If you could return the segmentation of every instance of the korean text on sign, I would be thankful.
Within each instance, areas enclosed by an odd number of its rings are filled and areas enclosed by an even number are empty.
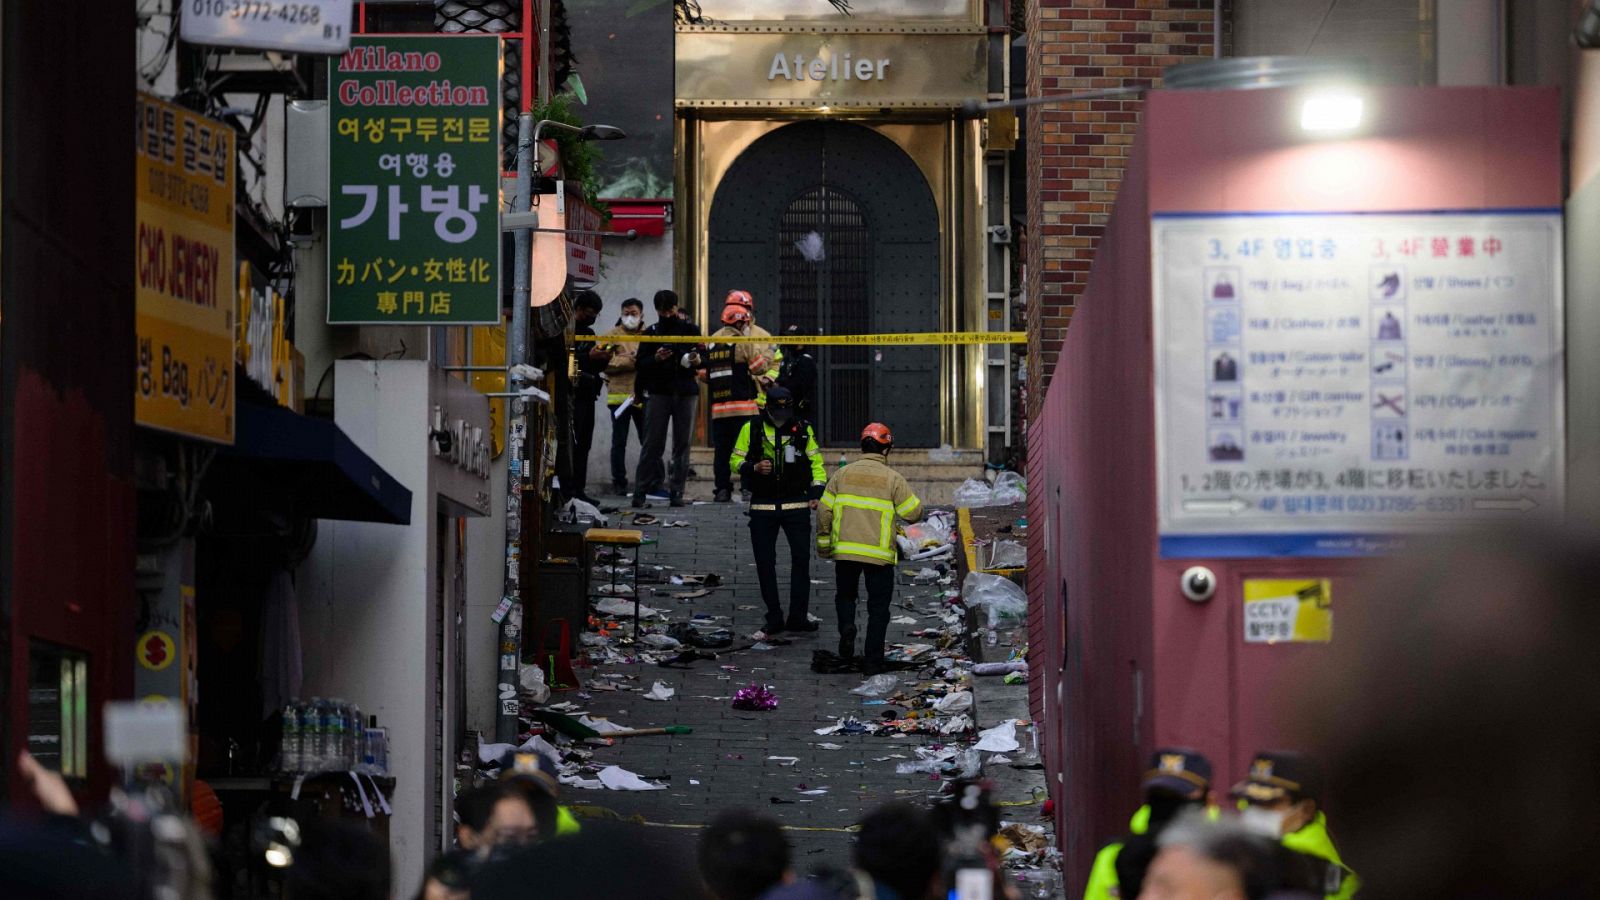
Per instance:
[[[357,37],[346,54],[330,61],[330,159],[329,322],[337,324],[495,323],[499,321],[499,183],[500,155],[499,42],[494,37]]]

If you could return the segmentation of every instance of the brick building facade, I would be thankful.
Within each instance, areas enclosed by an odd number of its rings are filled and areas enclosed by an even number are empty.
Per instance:
[[[1095,247],[1111,212],[1138,123],[1141,99],[1129,98],[1034,106],[1028,112],[1026,283],[1028,343],[1027,415],[1035,418],[1077,298],[1087,284]],[[1165,68],[1215,54],[1217,5],[1228,0],[1027,0],[1027,95],[1036,96],[1129,87],[1158,87]]]

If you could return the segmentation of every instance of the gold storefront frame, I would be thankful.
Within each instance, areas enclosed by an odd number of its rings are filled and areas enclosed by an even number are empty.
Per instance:
[[[862,125],[886,136],[909,155],[926,178],[935,199],[940,229],[940,277],[939,320],[941,331],[986,330],[985,255],[981,122],[911,109],[885,115],[878,111],[837,111],[826,114],[768,107],[764,109],[679,111],[677,122],[677,195],[686,214],[676,217],[674,248],[677,288],[700,322],[710,322],[708,226],[712,199],[733,162],[758,139],[792,122],[826,117]],[[942,441],[958,448],[984,447],[984,347],[948,346],[941,348],[938,398]]]

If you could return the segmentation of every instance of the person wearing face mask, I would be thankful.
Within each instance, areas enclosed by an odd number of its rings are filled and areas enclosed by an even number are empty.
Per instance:
[[[640,343],[620,341],[610,345],[610,357],[605,371],[608,381],[606,403],[612,418],[612,436],[610,462],[614,494],[627,496],[629,487],[626,462],[626,453],[630,424],[643,445],[645,424],[643,397],[635,391],[637,365]],[[629,298],[622,303],[621,315],[616,324],[605,336],[638,335],[643,331],[643,305],[637,298]],[[625,402],[628,407],[618,416],[618,410]]]
[[[1213,819],[1219,814],[1211,799],[1212,764],[1203,754],[1189,748],[1162,748],[1155,752],[1142,781],[1145,804],[1133,815],[1127,836],[1102,848],[1096,856],[1084,894],[1085,900],[1105,900],[1137,897],[1141,892],[1147,870],[1157,851],[1157,843],[1163,831],[1184,812],[1202,809]]]
[[[756,375],[769,367],[759,345],[748,343],[718,343],[717,338],[750,336],[751,319],[748,308],[729,303],[720,315],[723,326],[711,336],[706,352],[703,374],[708,386],[714,454],[713,463],[715,489],[714,502],[731,502],[732,474],[730,459],[735,443],[744,427],[760,413]]]
[[[744,420],[731,451],[730,462],[753,492],[749,511],[751,542],[767,617],[763,630],[769,635],[785,632],[816,632],[819,626],[809,621],[810,547],[811,511],[816,509],[828,475],[811,425],[794,414],[792,394],[776,385],[769,390],[764,415]],[[776,543],[780,530],[788,541],[791,558],[789,610],[785,618],[779,597],[776,569]]]
[[[1360,880],[1344,863],[1329,834],[1326,817],[1320,806],[1322,779],[1320,767],[1310,758],[1298,753],[1282,751],[1264,751],[1256,754],[1250,765],[1248,777],[1234,787],[1232,793],[1241,803],[1240,821],[1245,828],[1281,842],[1282,846],[1316,867],[1327,900],[1347,900],[1359,890]]]

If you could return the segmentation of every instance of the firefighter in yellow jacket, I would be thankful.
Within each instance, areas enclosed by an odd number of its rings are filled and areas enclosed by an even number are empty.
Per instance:
[[[865,673],[876,674],[884,668],[884,643],[894,586],[895,547],[893,540],[896,517],[912,523],[922,519],[923,506],[902,476],[886,464],[894,441],[886,425],[872,422],[861,434],[862,458],[838,470],[828,482],[821,497],[817,523],[817,546],[820,557],[835,559],[837,592],[835,601],[840,633],[839,656],[848,659],[854,656],[856,602],[860,580],[866,581],[868,621],[863,651]]]

